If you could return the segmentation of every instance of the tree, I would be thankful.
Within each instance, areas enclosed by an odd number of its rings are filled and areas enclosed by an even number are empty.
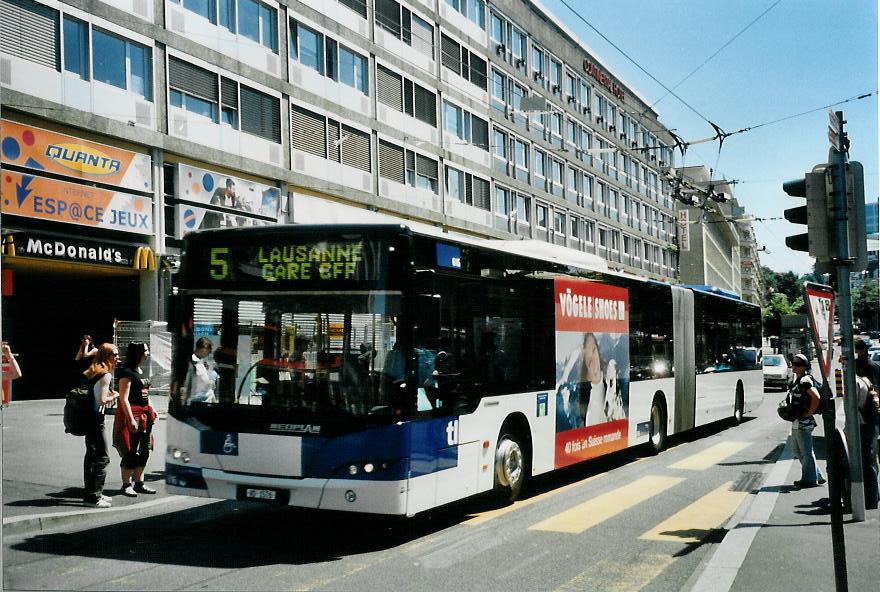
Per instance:
[[[763,330],[765,336],[781,334],[781,317],[785,315],[797,314],[796,309],[789,301],[787,295],[782,293],[776,293],[770,298],[768,306],[762,311],[762,316]],[[793,303],[803,308],[803,298],[799,298]]]
[[[880,315],[880,291],[875,280],[868,279],[855,288],[852,293],[852,301],[854,325],[864,331],[880,329],[880,322],[878,322],[878,315]]]

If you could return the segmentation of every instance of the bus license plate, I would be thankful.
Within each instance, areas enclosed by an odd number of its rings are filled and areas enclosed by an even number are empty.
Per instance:
[[[264,489],[246,488],[246,497],[250,499],[267,500],[271,500],[273,501],[277,499],[277,491],[268,489]]]

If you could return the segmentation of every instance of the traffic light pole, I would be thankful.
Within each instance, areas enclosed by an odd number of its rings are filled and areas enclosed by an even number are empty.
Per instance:
[[[833,170],[834,178],[834,220],[836,240],[836,257],[832,260],[836,268],[838,294],[837,298],[842,340],[842,356],[849,362],[844,365],[844,381],[845,389],[844,404],[846,424],[845,431],[849,456],[849,468],[851,487],[852,520],[857,521],[865,521],[864,483],[862,470],[860,433],[856,389],[853,338],[853,323],[850,278],[853,261],[849,254],[847,202],[845,136],[843,129],[843,111],[837,111],[838,127],[838,150],[832,149],[834,157]]]

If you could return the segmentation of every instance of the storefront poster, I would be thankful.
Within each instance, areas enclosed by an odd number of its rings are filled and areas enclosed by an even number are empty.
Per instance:
[[[140,234],[153,234],[153,211],[151,199],[145,197],[83,185],[28,175],[16,172],[5,171],[2,176],[2,201],[4,214],[15,215],[93,227],[98,227]]]
[[[152,192],[151,160],[149,156],[14,122],[3,120],[0,136],[0,154],[4,163],[19,165],[36,171],[49,172],[118,186],[139,191]]]
[[[588,280],[555,279],[556,333],[556,437],[555,464],[557,468],[625,448],[628,442],[629,358],[629,313],[628,290]]]
[[[178,176],[177,199],[185,203],[179,203],[177,208],[178,236],[194,230],[212,228],[250,226],[264,224],[269,221],[264,219],[277,220],[281,195],[280,188],[181,164],[178,167]],[[205,207],[194,207],[195,204],[204,204]],[[235,214],[225,210],[234,210],[241,214]],[[215,212],[212,207],[219,208]]]

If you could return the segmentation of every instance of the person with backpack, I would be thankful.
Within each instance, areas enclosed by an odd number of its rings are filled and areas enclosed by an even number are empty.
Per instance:
[[[157,414],[150,404],[149,397],[150,380],[144,374],[142,366],[149,358],[150,354],[148,344],[141,342],[131,342],[128,346],[124,364],[120,373],[119,388],[119,404],[114,417],[113,442],[121,457],[122,494],[128,497],[136,497],[140,494],[155,494],[156,490],[144,484],[144,473],[152,445],[152,430]]]
[[[856,363],[856,398],[859,411],[858,418],[861,449],[865,504],[866,509],[877,509],[880,501],[880,483],[878,483],[877,449],[878,443],[878,419],[880,403],[877,398],[877,393],[870,377],[870,366]]]
[[[116,345],[105,343],[99,347],[91,365],[84,373],[87,383],[88,392],[93,396],[92,416],[85,429],[84,484],[83,503],[99,508],[109,508],[113,505],[111,498],[102,494],[106,476],[106,468],[109,463],[109,457],[104,432],[104,406],[119,398],[119,393],[112,390],[113,375],[119,354]]]
[[[793,379],[789,386],[789,396],[792,406],[796,411],[795,417],[791,422],[792,426],[791,431],[792,444],[794,453],[801,463],[801,479],[794,481],[795,487],[799,489],[816,487],[826,482],[821,471],[817,465],[814,450],[812,433],[817,425],[814,415],[818,410],[821,399],[815,382],[809,372],[809,362],[805,354],[797,353],[792,360]]]

